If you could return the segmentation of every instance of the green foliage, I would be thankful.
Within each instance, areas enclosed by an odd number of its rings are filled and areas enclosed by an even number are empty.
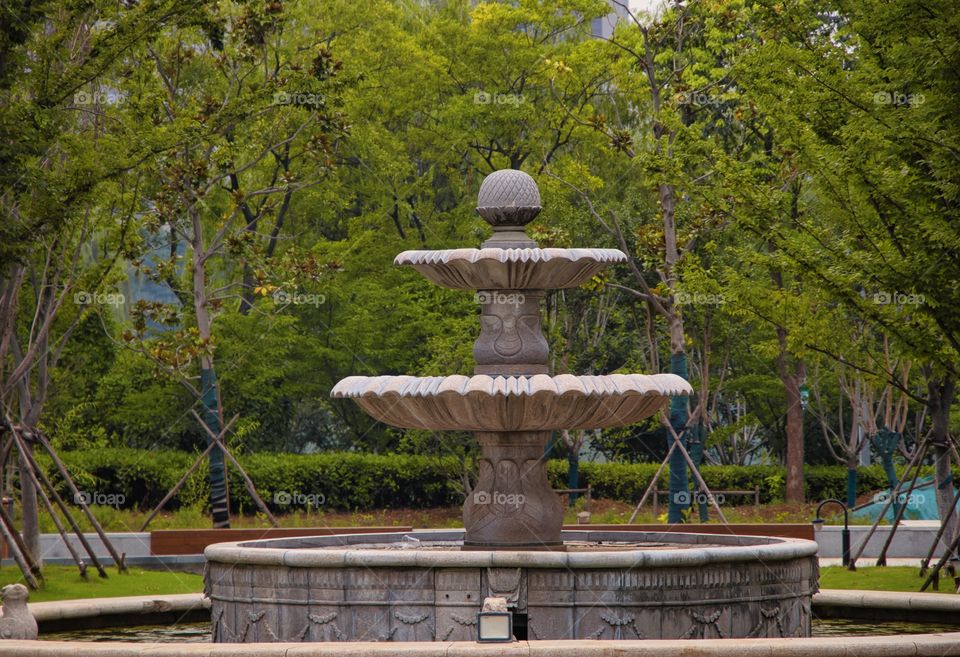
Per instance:
[[[456,459],[397,454],[381,455],[337,452],[304,455],[259,453],[240,456],[239,460],[257,487],[258,493],[276,513],[308,508],[308,499],[323,499],[323,508],[339,510],[433,507],[461,504],[463,497],[456,484],[460,474],[460,462]],[[141,450],[126,448],[103,448],[62,453],[62,457],[83,490],[94,490],[106,495],[123,495],[125,508],[152,509],[176,483],[196,458],[194,454],[169,450]],[[173,509],[204,503],[208,493],[205,462],[192,475],[167,508]],[[228,465],[233,511],[241,513],[255,513],[259,510],[248,493],[238,472]],[[54,466],[41,456],[41,461],[51,473]],[[289,495],[291,503],[283,504],[283,495]],[[60,493],[70,500],[64,485]]]
[[[79,246],[82,264],[57,318],[48,351],[60,354],[47,389],[41,365],[29,374],[37,399],[20,400],[16,388],[5,389],[7,408],[32,407],[59,447],[199,448],[207,439],[192,417],[199,359],[215,359],[224,419],[239,416],[226,440],[263,478],[266,497],[286,486],[308,487],[346,509],[394,496],[439,504],[464,488],[476,450],[470,436],[397,431],[374,421],[351,402],[329,400],[331,386],[348,374],[470,374],[478,311],[468,292],[439,289],[408,268],[390,266],[398,251],[475,246],[490,234],[472,207],[481,178],[497,167],[520,167],[537,177],[546,210],[529,228],[544,247],[622,247],[631,258],[579,289],[550,292],[544,307],[554,373],[660,372],[670,351],[666,322],[650,301],[661,299],[682,322],[692,381],[708,408],[708,461],[778,463],[784,450],[786,397],[777,359],[788,356],[825,401],[817,416],[839,436],[850,435],[839,379],[854,363],[874,386],[907,360],[907,390],[922,398],[921,373],[956,379],[958,350],[957,113],[958,16],[948,0],[924,4],[822,0],[767,4],[741,1],[667,4],[659,15],[620,22],[613,41],[588,37],[590,21],[610,11],[604,0],[415,2],[330,0],[318,12],[312,3],[187,2],[85,3],[13,2],[0,34],[0,291],[23,285],[12,311],[23,350],[33,329],[43,263]],[[386,473],[381,494],[369,480],[381,467],[344,473],[333,466],[347,452],[448,454],[453,465],[427,489],[396,473]],[[127,462],[126,452],[103,449],[122,465],[76,464],[95,482],[117,479],[133,500],[175,482],[179,467]],[[664,442],[657,419],[606,433],[594,442],[616,460],[660,460]],[[583,477],[617,500],[638,498],[653,468],[584,464]],[[707,469],[721,488],[761,486],[766,500],[783,496],[783,471]],[[123,290],[129,302],[111,311],[69,304],[73,290]],[[336,450],[312,476],[293,458],[275,471],[261,451],[308,452]],[[809,409],[804,424],[808,464],[833,462]],[[839,493],[832,471],[808,467],[808,494]],[[665,268],[667,202],[676,231],[677,261]],[[230,480],[236,506],[253,509],[241,482]],[[208,250],[201,282],[190,265],[197,248]],[[18,367],[12,345],[0,355],[0,373]],[[197,503],[205,491],[199,474],[183,497]],[[276,292],[308,295],[314,302],[280,304]],[[35,266],[22,280],[7,264],[32,259]],[[193,303],[198,290],[206,295],[207,323]],[[351,487],[342,497],[332,488],[341,479]],[[890,363],[875,356],[890,341]]]
[[[442,507],[460,505],[463,499],[461,480],[463,461],[457,456],[441,457],[419,454],[382,454],[331,452],[302,455],[263,453],[242,455],[238,458],[272,511],[279,513],[317,509],[351,511],[378,509]],[[190,466],[196,455],[178,451],[104,448],[63,452],[62,457],[76,477],[81,489],[125,496],[124,508],[152,509]],[[637,503],[656,472],[658,463],[584,463],[580,464],[581,486],[592,485],[594,497]],[[763,504],[783,500],[784,468],[775,466],[703,466],[702,475],[712,490],[751,490],[759,486]],[[846,470],[843,466],[811,466],[806,469],[807,499],[816,500],[845,496]],[[172,510],[205,504],[207,496],[206,464],[202,464],[167,507]],[[228,465],[233,512],[247,514],[259,513],[236,470]],[[870,466],[859,469],[858,495],[886,488],[886,478],[881,466]],[[548,461],[548,476],[554,488],[566,488],[567,460]],[[659,489],[667,488],[666,471],[660,477]],[[41,457],[41,461],[52,474],[52,463]]]

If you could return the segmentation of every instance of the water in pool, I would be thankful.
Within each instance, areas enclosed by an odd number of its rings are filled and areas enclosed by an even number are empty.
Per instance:
[[[172,626],[145,626],[126,628],[108,628],[43,634],[40,638],[44,640],[59,641],[78,641],[101,642],[118,641],[131,642],[192,643],[211,642],[210,623],[197,623]],[[906,622],[870,622],[858,620],[834,619],[815,619],[813,625],[813,637],[846,636],[865,636],[952,632],[958,631],[958,627],[954,625],[910,623]]]

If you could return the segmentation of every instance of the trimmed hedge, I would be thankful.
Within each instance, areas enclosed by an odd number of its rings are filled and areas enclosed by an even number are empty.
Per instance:
[[[455,458],[420,455],[327,452],[307,455],[264,453],[243,455],[238,458],[272,510],[279,512],[306,507],[309,501],[322,499],[324,509],[353,510],[455,506],[462,503],[461,464]],[[124,507],[153,508],[191,466],[197,455],[178,451],[152,451],[127,448],[102,449],[62,452],[61,456],[82,490],[124,495]],[[658,464],[580,463],[581,486],[592,485],[595,497],[636,503],[657,471]],[[776,466],[703,466],[701,473],[711,490],[750,490],[759,485],[763,503],[782,499],[786,470]],[[845,498],[847,470],[841,466],[806,466],[806,499]],[[169,508],[207,503],[208,492],[206,462],[193,473],[179,493],[169,504]],[[236,470],[228,466],[232,508],[239,512],[255,513],[255,506]],[[887,487],[881,466],[868,466],[859,469],[859,495]],[[554,488],[566,488],[567,461],[555,460],[548,462],[548,476]],[[669,486],[665,469],[658,484],[662,491]],[[48,458],[39,458],[50,474],[55,471]],[[65,485],[60,492],[69,500]],[[282,503],[288,495],[291,503]]]
[[[660,464],[580,463],[581,486],[592,485],[595,497],[620,500],[635,503],[641,498]],[[778,466],[714,466],[706,465],[701,468],[702,478],[711,490],[752,490],[759,486],[761,502],[765,503],[782,500],[785,486],[785,468]],[[805,466],[805,492],[807,500],[823,500],[831,497],[846,499],[847,468],[839,466]],[[888,480],[880,465],[861,467],[858,471],[858,495],[886,488]],[[555,487],[566,487],[567,461],[550,461],[548,473]],[[663,470],[658,485],[659,490],[667,490],[669,485],[667,470]],[[749,498],[744,498],[742,503],[748,503]]]

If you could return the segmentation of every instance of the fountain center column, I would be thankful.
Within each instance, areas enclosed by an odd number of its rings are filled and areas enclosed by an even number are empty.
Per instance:
[[[474,432],[482,452],[477,486],[464,502],[465,549],[560,550],[563,509],[547,478],[545,452],[551,431],[533,432]],[[481,332],[474,345],[475,374],[524,377],[549,373],[549,346],[541,327],[540,303],[545,294],[544,290],[520,288],[479,290],[475,297],[481,305]],[[493,236],[482,244],[482,248],[513,249],[537,249],[537,243],[527,235],[523,227],[540,212],[539,192],[531,179],[520,172],[509,172],[487,178],[478,198],[478,211],[494,228]]]
[[[550,487],[547,475],[544,451],[551,434],[547,432],[475,432],[482,454],[479,464],[479,477],[472,493],[465,501],[463,511],[466,531],[464,548],[489,549],[555,550],[562,547],[561,534],[563,509],[559,499]]]

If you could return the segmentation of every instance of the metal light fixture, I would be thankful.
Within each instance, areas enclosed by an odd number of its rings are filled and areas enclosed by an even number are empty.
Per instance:
[[[507,611],[480,611],[477,616],[478,642],[513,642],[513,617],[511,612]]]
[[[816,516],[812,523],[816,526],[822,526],[825,522],[821,517],[821,511],[824,506],[828,504],[834,504],[838,505],[842,508],[844,516],[844,527],[841,534],[842,548],[842,565],[850,570],[855,570],[855,566],[851,566],[850,549],[850,532],[848,522],[848,508],[843,502],[835,498],[831,498],[820,503],[816,511]]]

